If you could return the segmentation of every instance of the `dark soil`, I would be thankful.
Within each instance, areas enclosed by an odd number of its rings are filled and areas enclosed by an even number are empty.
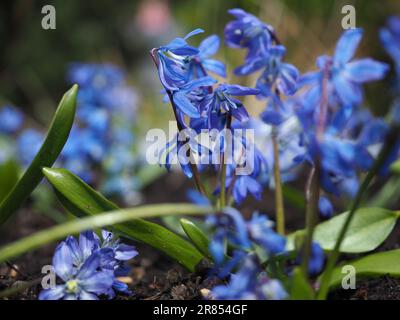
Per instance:
[[[166,299],[202,299],[215,284],[215,280],[210,280],[202,274],[187,273],[182,267],[154,249],[144,245],[135,243],[140,255],[131,261],[131,272],[121,280],[129,284],[134,295],[130,297],[120,296],[116,299],[147,299],[151,300]],[[42,278],[41,269],[44,265],[50,264],[56,244],[51,244],[24,255],[6,264],[0,264],[0,299],[4,299],[1,295],[2,290],[24,286],[29,287],[12,295],[8,294],[5,299],[10,299],[35,300],[41,289],[38,279]],[[400,280],[388,277],[384,277],[377,279],[363,280],[357,281],[357,290],[339,290],[330,294],[329,298],[337,300],[384,300],[400,299]],[[164,176],[143,191],[145,203],[179,202],[186,201],[185,190],[192,187],[191,181],[178,174]],[[53,225],[52,221],[47,217],[25,209],[19,212],[8,224],[0,229],[0,246],[8,243]],[[273,195],[267,192],[264,198],[270,200],[261,203],[247,200],[240,208],[244,215],[248,216],[255,210],[271,215],[274,207]],[[286,209],[288,231],[292,231],[303,227],[304,215],[288,205]],[[377,251],[399,248],[400,226],[397,226],[391,235]],[[343,259],[354,259],[355,255],[343,257]]]

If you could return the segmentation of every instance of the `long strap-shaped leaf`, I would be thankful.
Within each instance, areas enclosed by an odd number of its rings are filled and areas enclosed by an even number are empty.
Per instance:
[[[47,179],[54,188],[59,199],[66,209],[75,215],[80,217],[85,216],[92,216],[107,211],[118,210],[117,206],[108,200],[85,183],[81,179],[65,169],[56,169],[44,168],[43,171]],[[140,219],[136,219],[123,224],[118,224],[114,226],[115,230],[130,238],[146,243],[170,256],[191,271],[194,271],[196,266],[204,256],[196,248],[185,240],[167,229],[157,224]],[[184,209],[177,212],[171,209],[170,214],[189,214]],[[212,213],[212,208],[203,209],[198,213]]]
[[[182,250],[179,256],[177,253],[174,257],[182,259],[180,262],[190,270],[194,270],[197,261],[198,263],[202,256],[193,248],[183,240],[177,237],[172,233],[165,232],[158,228],[152,229],[152,224],[137,218],[148,218],[167,215],[178,214],[205,214],[210,212],[211,208],[200,207],[192,204],[158,204],[154,205],[147,205],[129,209],[123,209],[100,214],[75,220],[41,231],[0,248],[0,263],[46,244],[63,238],[68,235],[77,233],[89,229],[99,228],[112,225],[120,226],[128,221],[132,221],[137,227],[139,223],[146,222],[142,225],[147,227],[150,236],[154,230],[154,237],[164,241],[165,248],[171,248],[176,245],[176,250]]]
[[[39,151],[30,165],[24,174],[12,190],[0,205],[0,224],[4,223],[20,207],[40,182],[43,177],[42,167],[51,167],[61,152],[68,138],[74,119],[76,107],[76,99],[78,90],[78,86],[74,85],[70,90],[66,92],[60,102],[49,129],[45,140]]]

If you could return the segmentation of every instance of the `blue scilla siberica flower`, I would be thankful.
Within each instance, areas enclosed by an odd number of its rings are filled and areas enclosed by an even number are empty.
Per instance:
[[[102,240],[93,231],[88,231],[81,233],[78,240],[71,236],[57,246],[53,259],[53,265],[56,275],[61,279],[62,283],[52,288],[43,290],[39,295],[39,299],[44,300],[96,300],[103,295],[112,298],[115,296],[115,291],[130,294],[127,285],[121,282],[116,279],[116,273],[121,266],[123,262],[131,259],[138,254],[134,247],[123,244],[112,233],[102,230]]]
[[[247,54],[243,65],[235,69],[235,73],[239,75],[246,75],[260,69],[265,63],[265,58],[268,54],[268,51],[272,43],[271,31],[272,33],[273,29],[271,26],[264,23],[254,16],[241,9],[232,9],[227,11],[237,19],[230,22],[226,25],[224,33],[225,37],[225,42],[229,47],[247,49]]]
[[[271,256],[285,252],[286,238],[278,234],[272,229],[273,224],[266,216],[255,213],[249,221],[245,221],[241,214],[236,210],[232,208],[227,208],[222,215],[210,216],[206,222],[215,228],[215,233],[209,249],[213,257],[216,264],[218,274],[222,277],[227,276],[236,265],[247,255],[247,251],[252,248],[253,243],[258,245],[264,250],[266,254]],[[231,260],[226,260],[225,242],[227,241],[232,244],[236,249]]]
[[[243,260],[237,272],[231,275],[228,284],[224,285],[218,285],[212,289],[212,297],[219,300],[284,300],[288,295],[279,280],[273,279],[269,279],[264,273],[260,273],[260,269],[255,257],[251,255],[247,255]]]
[[[400,17],[392,16],[387,21],[387,27],[380,29],[380,38],[383,45],[386,50],[393,60],[395,64],[397,75],[397,77],[400,77]]]
[[[352,61],[363,34],[363,29],[349,29],[344,32],[338,41],[333,57],[329,56],[320,56],[317,60],[318,71],[305,74],[300,80],[301,84],[314,84],[307,98],[310,102],[316,104],[320,103],[322,95],[322,83],[324,76],[328,78],[328,93],[330,100],[330,105],[335,104],[335,102],[343,107],[351,108],[358,105],[362,102],[363,96],[362,84],[373,81],[382,79],[389,70],[389,66],[385,63],[379,62],[370,58],[366,58]]]
[[[69,68],[68,81],[78,83],[80,87],[78,95],[77,123],[73,128],[69,139],[61,155],[61,160],[66,168],[77,174],[87,182],[92,183],[102,180],[101,190],[109,195],[122,195],[124,201],[131,201],[130,191],[135,186],[134,177],[130,183],[126,177],[126,173],[132,171],[135,163],[131,147],[134,141],[133,128],[135,117],[137,94],[127,83],[124,72],[119,68],[111,64],[79,63],[72,63]],[[102,167],[102,175],[101,179],[95,175],[94,167]]]
[[[7,134],[11,134],[15,133],[22,127],[24,118],[22,113],[19,110],[12,106],[7,105],[0,108],[0,133]]]

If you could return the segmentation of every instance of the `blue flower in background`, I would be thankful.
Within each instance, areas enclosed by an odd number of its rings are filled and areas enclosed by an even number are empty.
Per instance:
[[[254,212],[249,222],[248,220],[247,226],[250,236],[252,240],[263,248],[267,253],[272,255],[277,254],[285,252],[286,238],[275,232],[272,228],[274,224],[269,220],[267,216],[258,214]]]
[[[70,236],[58,246],[55,252],[53,260],[53,264],[56,274],[64,283],[42,291],[38,298],[42,300],[57,300],[61,299],[94,300],[98,299],[101,294],[110,298],[115,297],[115,291],[127,294],[131,293],[127,285],[116,279],[116,275],[123,267],[123,262],[127,261],[135,257],[138,253],[134,247],[121,243],[119,239],[110,232],[103,230],[101,240],[93,231],[88,231],[84,232],[79,235],[79,241]]]
[[[272,43],[272,38],[271,33],[274,31],[272,27],[262,22],[257,18],[241,9],[232,9],[227,11],[237,19],[230,22],[226,25],[224,33],[225,35],[225,43],[230,47],[247,49],[247,54],[243,65],[235,69],[235,74],[240,75],[246,75],[262,68],[265,64],[265,59],[268,55],[268,51]]]
[[[18,110],[14,107],[10,106],[3,106],[0,110],[0,133],[12,134],[13,133],[17,132],[22,126],[24,118],[23,114]]]
[[[245,221],[240,212],[232,208],[226,208],[223,213],[216,216],[209,216],[206,223],[214,228],[215,232],[210,244],[209,250],[213,257],[216,268],[215,273],[221,278],[225,277],[248,256],[248,251],[252,248],[253,243],[259,245],[265,252],[269,256],[285,253],[286,238],[276,233],[272,228],[273,224],[266,216],[255,213],[249,221]],[[231,244],[236,248],[231,259],[226,259],[226,254],[225,250],[227,242]]]
[[[260,274],[259,266],[254,257],[249,254],[243,261],[238,271],[232,275],[228,284],[215,286],[212,290],[212,296],[218,300],[283,300],[288,296],[281,283],[277,280],[271,280],[264,274]]]
[[[330,91],[329,96],[337,99],[341,106],[346,107],[354,107],[358,105],[362,102],[363,96],[362,84],[373,81],[382,79],[390,68],[387,64],[376,61],[370,58],[367,58],[351,61],[360,42],[363,34],[363,29],[350,29],[345,31],[339,39],[333,57],[327,56],[322,56],[317,59],[317,64],[319,71],[306,74],[300,79],[301,84],[315,84],[308,98],[318,106],[322,93],[322,85],[324,73],[327,73],[329,84],[328,88]]]
[[[330,218],[333,216],[334,210],[333,206],[329,199],[328,198],[324,196],[320,196],[319,203],[319,211],[322,217],[326,218]]]
[[[287,63],[283,63],[282,60],[286,52],[286,48],[281,45],[274,45],[269,50],[269,55],[267,59],[265,59],[266,65],[264,70],[262,74],[257,81],[256,87],[259,89],[261,94],[267,97],[274,95],[274,93],[272,90],[273,85],[276,85],[276,88],[282,93],[288,96],[292,95],[296,92],[297,88],[297,81],[299,77],[299,71],[292,65]]]
[[[17,148],[19,158],[25,166],[30,164],[36,155],[40,148],[44,140],[44,136],[42,132],[34,129],[26,129],[17,137]]]
[[[380,38],[382,43],[384,47],[395,63],[398,78],[400,75],[400,17],[392,16],[387,21],[387,27],[380,29]]]

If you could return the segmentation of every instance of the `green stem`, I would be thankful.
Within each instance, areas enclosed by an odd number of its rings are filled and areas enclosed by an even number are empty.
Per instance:
[[[100,228],[121,223],[139,218],[150,218],[171,215],[182,215],[207,214],[212,213],[213,208],[205,207],[201,207],[190,204],[159,204],[157,205],[146,205],[131,209],[127,209],[112,211],[94,216],[79,219],[64,223],[36,233],[4,246],[0,248],[0,262],[4,261],[35,249],[43,245],[63,238],[71,234],[75,234],[90,229]]]
[[[279,144],[277,138],[277,131],[276,127],[273,127],[272,138],[273,143],[274,163],[274,174],[275,192],[276,214],[277,232],[284,236],[285,233],[285,225],[284,204],[281,179],[280,173],[279,152]]]
[[[306,209],[306,234],[303,246],[303,253],[301,269],[306,278],[308,274],[308,267],[312,252],[312,245],[313,235],[317,220],[318,209],[319,195],[319,169],[313,167],[311,171],[307,182],[306,193],[307,206]]]
[[[332,253],[328,260],[325,271],[322,276],[320,288],[316,298],[320,300],[326,299],[328,293],[333,270],[339,256],[339,250],[347,231],[356,211],[359,206],[364,195],[369,185],[392,151],[393,148],[396,144],[399,137],[399,126],[391,128],[384,145],[372,167],[364,179],[352,204],[350,211],[337,239]]]

